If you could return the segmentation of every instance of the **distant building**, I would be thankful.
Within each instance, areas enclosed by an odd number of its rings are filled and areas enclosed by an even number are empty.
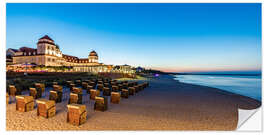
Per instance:
[[[37,65],[50,66],[72,66],[74,71],[81,72],[109,72],[113,70],[114,69],[112,65],[106,65],[98,62],[98,55],[95,51],[91,51],[88,56],[88,58],[80,58],[62,53],[58,45],[47,35],[45,35],[45,36],[39,39],[37,43],[37,49],[34,48],[22,47],[19,49],[11,49],[11,48],[7,50],[7,55],[11,56],[13,64],[19,64],[32,63]],[[121,65],[121,69],[117,71],[125,71],[126,73],[126,66],[122,67]],[[125,70],[120,70],[123,68]],[[131,70],[128,72],[132,72]]]

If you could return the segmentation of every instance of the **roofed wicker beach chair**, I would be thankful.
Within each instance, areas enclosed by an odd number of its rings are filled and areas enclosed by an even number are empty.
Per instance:
[[[56,111],[55,102],[56,101],[44,99],[40,99],[36,101],[37,103],[37,116],[41,116],[47,118],[49,118],[55,116]]]
[[[25,112],[30,111],[34,109],[34,98],[31,96],[19,95],[21,96],[16,96],[16,110],[21,112]]]
[[[77,86],[73,83],[72,82],[69,86],[71,92],[73,88],[73,87]]]
[[[38,91],[41,90],[42,94],[45,90],[45,84],[41,83],[35,83],[35,87]]]
[[[63,92],[63,87],[59,85],[53,85],[53,90],[57,92],[57,103],[60,102],[62,102]]]
[[[100,91],[95,89],[91,89],[90,92],[90,99],[95,100],[95,97],[100,95]]]
[[[139,91],[139,87],[140,86],[136,85],[133,87],[135,88],[135,92],[138,93]]]
[[[108,83],[104,83],[104,87],[109,87],[111,85]]]
[[[82,88],[85,89],[87,88],[88,83],[86,82],[82,82]]]
[[[130,97],[129,96],[129,91],[126,89],[122,89],[121,93],[121,97],[126,98]]]
[[[72,103],[78,104],[82,104],[82,94],[74,93],[70,92],[72,93],[70,93],[69,104],[74,104]]]
[[[106,111],[108,108],[108,104],[107,97],[97,96],[95,98],[94,110],[101,111]]]
[[[78,86],[76,87],[81,86],[81,80],[76,80],[75,83],[75,85]]]
[[[73,125],[77,125],[78,126],[86,122],[87,114],[86,110],[86,106],[84,105],[74,104],[70,104],[66,106],[68,107],[67,117],[67,122]]]
[[[88,84],[86,89],[88,94],[90,94],[90,90],[93,89],[94,89],[94,87],[90,85],[89,86]]]
[[[110,96],[111,95],[111,91],[109,87],[104,87],[103,90],[103,95],[106,96]]]
[[[52,90],[50,91],[49,100],[52,100],[56,102],[56,103],[61,102],[59,99],[57,92],[57,91]]]
[[[21,94],[16,88],[14,85],[9,85],[9,95],[15,97],[16,95],[20,95]]]
[[[6,105],[10,104],[9,103],[9,95],[10,94],[6,93]]]
[[[138,84],[137,86],[138,86],[139,91],[143,90],[143,88],[142,84]]]
[[[121,88],[126,89],[128,88],[128,83],[123,83],[123,87]]]
[[[29,96],[31,96],[35,99],[37,99],[37,97],[38,99],[37,92],[36,88],[30,88]]]
[[[51,84],[55,85],[58,85],[58,82],[54,82]]]
[[[116,92],[119,91],[119,87],[117,85],[113,85],[112,87],[112,91]]]
[[[99,81],[96,83],[100,84],[103,84],[103,81]]]
[[[98,90],[102,91],[104,86],[102,85],[104,84],[98,84],[97,87]]]
[[[121,97],[120,92],[111,92],[111,95],[110,102],[115,104],[119,104],[120,100]]]
[[[96,83],[92,81],[90,81],[89,84],[90,85],[94,87],[96,86]]]
[[[135,95],[136,92],[134,87],[130,87],[128,88],[129,94],[130,95]]]

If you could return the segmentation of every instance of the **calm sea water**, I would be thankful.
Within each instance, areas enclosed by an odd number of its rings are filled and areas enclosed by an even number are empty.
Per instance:
[[[234,93],[250,97],[258,100],[261,101],[261,87],[262,83],[261,80],[261,76],[249,76],[229,75],[176,75],[176,77],[175,79],[179,80],[181,82],[195,84],[213,87],[217,88]]]

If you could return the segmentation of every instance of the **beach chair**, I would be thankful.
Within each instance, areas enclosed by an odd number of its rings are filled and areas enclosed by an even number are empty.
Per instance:
[[[9,85],[9,95],[15,97],[16,95],[20,95],[21,94],[16,88],[14,85]]]
[[[136,85],[134,87],[136,93],[140,92],[139,91],[139,87],[140,86]]]
[[[100,91],[95,89],[91,89],[90,92],[90,99],[95,100],[95,97],[100,95]]]
[[[104,83],[104,87],[109,87],[111,85],[108,83]]]
[[[121,93],[121,97],[126,98],[130,97],[129,96],[129,91],[126,89],[122,89]]]
[[[67,117],[67,122],[73,125],[77,125],[78,126],[86,122],[87,114],[86,110],[86,106],[84,105],[74,104],[70,104],[66,106],[68,107]]]
[[[136,92],[134,87],[130,87],[128,88],[129,94],[130,95],[135,95]]]
[[[6,105],[10,104],[9,103],[9,95],[10,94],[6,93]]]
[[[78,104],[82,104],[82,94],[76,93],[70,93],[69,104],[74,104],[72,103]]]
[[[92,87],[94,86],[89,85],[88,84],[86,89],[88,94],[90,94],[90,90],[95,88]]]
[[[57,99],[57,103],[60,102],[62,102],[63,92],[63,87],[59,85],[53,85],[53,90],[57,92],[57,97],[58,95]]]
[[[98,84],[97,87],[98,90],[102,91],[103,89],[103,84]]]
[[[16,96],[16,110],[22,112],[26,112],[30,111],[34,109],[34,98],[31,96],[19,95],[21,96]]]
[[[55,85],[58,85],[58,82],[54,82],[51,84]]]
[[[52,100],[56,102],[57,103],[62,101],[59,101],[57,91],[52,90],[50,91],[49,100]]]
[[[35,99],[39,98],[37,96],[37,92],[36,88],[30,88],[29,96],[31,96]]]
[[[116,92],[119,91],[119,87],[115,85],[112,86],[112,91]]]
[[[84,82],[82,82],[82,87],[83,89],[87,89],[87,87],[88,83]]]
[[[110,96],[111,94],[111,90],[109,89],[111,88],[105,87],[103,89],[103,95],[106,96]]]
[[[107,97],[96,96],[95,99],[94,110],[101,111],[106,111],[108,108],[108,104]]]
[[[47,118],[49,118],[55,116],[56,111],[55,102],[56,101],[44,99],[40,99],[36,101],[37,103],[37,116],[41,116]]]
[[[119,104],[120,100],[121,97],[119,96],[121,96],[120,93],[121,92],[111,92],[111,95],[110,102],[115,104]]]
[[[128,88],[128,83],[123,83],[123,87],[121,88],[126,89]]]
[[[37,91],[41,91],[41,95],[45,90],[45,84],[41,83],[35,83],[35,89],[36,87]]]
[[[75,85],[78,86],[76,87],[81,86],[81,80],[76,80],[75,83]]]
[[[75,85],[76,84],[73,83],[72,82],[69,86],[71,92],[74,86],[75,88]]]

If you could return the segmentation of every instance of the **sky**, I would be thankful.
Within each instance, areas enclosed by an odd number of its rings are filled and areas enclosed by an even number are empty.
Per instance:
[[[87,58],[90,51],[95,50],[99,56],[99,62],[106,64],[110,64],[117,65],[126,64],[134,66],[138,66],[170,72],[204,72],[237,71],[261,71],[262,58],[261,43],[261,4],[257,3],[225,3],[216,4],[206,3],[201,3],[193,4],[187,3],[169,4],[164,3],[126,4],[116,3],[112,4],[106,3],[101,4],[97,3],[68,4],[62,3],[49,4],[39,3],[26,3],[22,4],[8,3],[6,15],[6,32],[7,38],[6,40],[7,48],[19,48],[24,46],[36,48],[36,44],[39,38],[45,35],[49,35],[60,47],[62,53],[79,57],[80,58]]]

